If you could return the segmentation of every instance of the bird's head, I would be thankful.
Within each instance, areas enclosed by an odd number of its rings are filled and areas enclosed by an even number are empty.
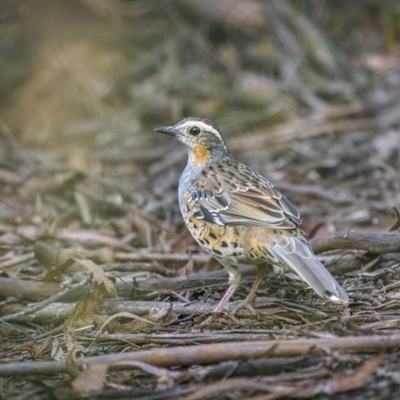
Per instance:
[[[195,165],[202,165],[212,160],[225,157],[231,155],[217,126],[209,120],[196,117],[190,117],[183,120],[172,126],[165,126],[154,129],[154,131],[170,135],[176,137],[187,149],[189,156],[189,162],[191,162]]]

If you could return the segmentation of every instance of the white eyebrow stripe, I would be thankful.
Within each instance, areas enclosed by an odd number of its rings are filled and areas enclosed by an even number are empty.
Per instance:
[[[210,125],[200,121],[196,122],[192,121],[188,121],[183,124],[183,128],[191,127],[194,126],[198,126],[201,130],[208,131],[212,133],[221,140],[222,140],[221,133],[220,135],[219,131],[214,128]]]

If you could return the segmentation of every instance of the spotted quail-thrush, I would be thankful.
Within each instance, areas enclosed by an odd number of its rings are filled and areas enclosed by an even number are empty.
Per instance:
[[[268,180],[250,168],[234,160],[217,126],[209,120],[195,117],[183,119],[174,126],[158,127],[155,131],[176,137],[185,147],[188,153],[188,163],[180,179],[179,188],[179,204],[185,223],[195,239],[204,250],[209,253],[223,265],[228,273],[230,286],[215,309],[216,313],[222,310],[238,287],[241,277],[238,264],[257,265],[257,277],[252,288],[243,305],[250,308],[255,294],[263,278],[268,265],[276,265],[287,271],[295,272],[322,297],[338,302],[348,302],[348,295],[315,256],[306,235],[300,228],[301,220],[297,210]]]

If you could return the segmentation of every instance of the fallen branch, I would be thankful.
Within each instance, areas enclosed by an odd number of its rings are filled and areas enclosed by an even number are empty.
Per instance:
[[[388,232],[363,232],[351,230],[347,231],[343,231],[328,235],[315,238],[311,241],[314,252],[318,254],[328,251],[340,249],[350,249],[367,251],[374,254],[393,253],[400,252],[400,232],[399,230]]]
[[[316,238],[311,240],[312,246],[316,254],[339,249],[350,249],[367,251],[376,254],[400,252],[400,234],[397,230],[390,232],[364,232],[354,231],[338,232],[334,234]],[[227,284],[227,275],[221,266],[221,270],[203,273],[194,273],[174,278],[168,278],[161,276],[156,276],[140,280],[136,280],[133,287],[122,282],[117,283],[118,296],[123,297],[131,297],[132,291],[166,291],[202,288]],[[0,277],[0,292],[4,296],[8,296],[33,301],[39,301],[47,298],[59,292],[59,285],[51,282],[41,282]],[[115,256],[120,259],[139,261],[188,261],[190,256],[194,263],[204,263],[210,258],[207,254],[195,254],[191,255],[183,253],[168,254],[138,253],[116,253]],[[46,252],[46,265],[56,265],[56,258],[62,266],[69,258],[63,252],[53,251],[52,253]],[[354,266],[348,266],[350,260],[338,260],[335,264],[334,271],[341,271],[342,264],[348,270],[355,270],[359,264],[354,262]],[[253,279],[255,272],[254,267],[239,267],[244,280]],[[63,301],[72,301],[78,299],[82,292],[78,291],[63,297]],[[69,271],[79,264],[75,262],[68,267]],[[46,249],[47,246],[41,245],[40,250]],[[34,250],[39,254],[37,245]],[[109,269],[109,264],[103,266]]]
[[[72,284],[72,282],[66,287],[58,293],[52,296],[41,302],[27,308],[23,309],[24,310],[11,314],[3,316],[5,317],[0,318],[0,322],[4,321],[10,321],[22,318],[29,315],[34,313],[42,309],[48,305],[58,300],[67,294],[76,290],[82,288],[88,284],[92,279],[92,275],[88,275],[84,276],[75,277],[80,280],[78,283]]]
[[[198,254],[178,253],[167,254],[163,253],[143,253],[139,252],[131,253],[119,252],[114,253],[114,259],[122,261],[148,261],[169,262],[173,262],[188,261],[190,257],[194,263],[206,263],[211,258],[210,255],[204,254]]]
[[[221,266],[221,270],[209,272],[198,273],[172,278],[168,278],[161,276],[157,276],[141,279],[137,279],[130,285],[123,281],[118,280],[117,285],[118,296],[123,297],[132,297],[132,291],[145,292],[159,290],[164,291],[191,289],[208,287],[222,285],[227,285],[227,275]],[[32,301],[39,301],[54,295],[60,291],[60,285],[52,282],[42,282],[0,277],[0,293],[5,297],[15,297],[21,299]],[[241,267],[240,270],[244,281],[248,278],[254,279],[255,274],[255,267]],[[77,292],[70,293],[62,298],[63,301],[72,301],[76,300],[81,296],[83,292],[78,290]]]
[[[259,359],[273,357],[287,357],[304,356],[308,354],[323,354],[327,351],[348,352],[378,352],[400,347],[400,333],[389,336],[365,336],[318,339],[275,340],[248,342],[223,343],[178,347],[162,348],[132,352],[91,357],[76,359],[75,362],[78,367],[91,363],[119,363],[129,361],[137,361],[161,367],[186,366],[197,364],[209,364],[232,360],[238,360]],[[42,361],[40,362],[21,362],[4,364],[0,364],[0,376],[16,376],[36,374],[50,374],[67,372],[65,361]]]
[[[14,297],[20,299],[31,301],[40,301],[48,298],[56,294],[60,291],[60,284],[51,282],[41,282],[30,280],[25,280],[13,278],[6,278],[0,277],[0,293],[5,297]],[[81,291],[68,293],[61,299],[64,301],[68,301],[77,300],[83,292],[81,289]]]
[[[321,319],[326,318],[330,315],[326,312],[322,311],[324,300],[317,298],[312,301],[314,306],[310,306],[294,301],[263,297],[259,297],[254,301],[254,306],[258,311],[261,316],[265,314],[277,318],[285,319],[286,317],[278,315],[284,310],[289,310],[300,315],[312,315]],[[106,314],[111,315],[124,311],[139,315],[144,315],[149,314],[152,309],[170,308],[171,302],[121,300],[109,299],[104,301],[103,305],[103,309]],[[27,322],[54,322],[62,320],[72,311],[74,304],[57,303],[53,303],[31,315],[27,315],[21,320]],[[213,312],[215,305],[211,303],[197,302],[186,303],[182,302],[173,302],[173,309],[175,313],[184,316],[208,314]],[[21,311],[22,306],[17,304],[3,306],[0,311],[3,316]],[[251,317],[252,315],[247,309],[241,309],[235,314],[239,317]],[[238,304],[238,302],[230,302],[226,307],[226,311],[232,311]]]

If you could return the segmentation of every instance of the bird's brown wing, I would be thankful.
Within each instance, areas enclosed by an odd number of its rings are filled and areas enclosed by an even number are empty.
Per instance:
[[[282,229],[293,229],[301,223],[300,217],[294,206],[264,178],[249,168],[232,160],[224,163],[216,163],[202,171],[198,179],[194,180],[191,189],[191,197],[196,209],[195,217],[219,225],[263,227]],[[271,244],[271,258],[275,259],[278,263],[286,265],[301,277],[320,295],[333,301],[348,302],[348,296],[336,281],[315,256],[305,236],[288,233],[288,235],[277,235],[278,240],[275,244]]]
[[[218,168],[219,163],[205,169],[199,178],[194,180],[191,193],[192,199],[198,206],[197,218],[220,225],[241,226],[254,226],[287,229],[294,228],[301,223],[300,217],[294,206],[277,190],[266,179],[249,168],[230,159],[229,164],[223,163],[224,168]]]

